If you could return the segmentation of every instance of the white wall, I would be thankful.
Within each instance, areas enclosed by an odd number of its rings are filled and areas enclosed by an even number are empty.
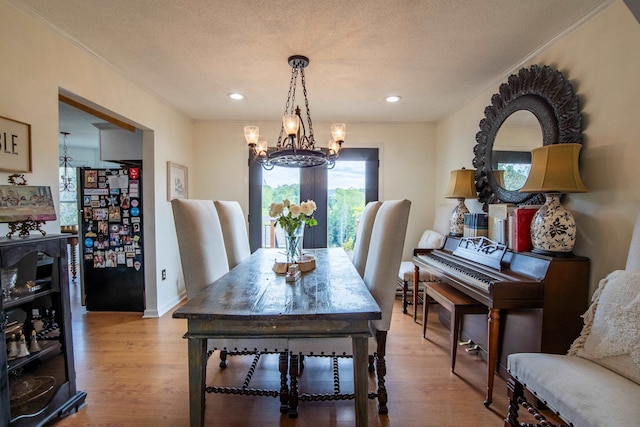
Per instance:
[[[640,126],[638,102],[640,98],[640,85],[637,77],[640,73],[640,26],[622,0],[618,0],[594,17],[555,42],[524,65],[550,65],[562,72],[571,82],[580,100],[584,119],[584,141],[581,157],[581,175],[590,192],[582,194],[573,194],[566,198],[565,204],[574,214],[579,229],[574,253],[591,258],[591,293],[605,275],[614,270],[624,268],[634,220],[640,211],[640,189],[636,180],[640,155]],[[516,67],[493,87],[438,124],[438,193],[444,190],[448,169],[471,163],[479,121],[484,117],[484,107],[490,104],[491,95],[497,92],[499,84],[520,67]],[[469,154],[461,157],[460,152]]]
[[[435,193],[434,174],[436,161],[435,142],[435,125],[427,123],[348,123],[345,147],[380,148],[379,195],[380,200],[409,199],[412,203],[404,250],[404,258],[408,260],[424,229],[432,228],[435,209],[433,202]],[[194,131],[195,153],[192,193],[193,198],[238,200],[244,211],[248,212],[248,171],[247,160],[248,150],[243,134],[243,127],[249,123],[226,121],[211,122],[196,122]],[[261,135],[274,135],[269,141],[275,141],[279,133],[279,122],[253,123],[260,126]],[[315,134],[321,134],[324,128],[329,136],[329,123],[314,122]]]
[[[144,227],[145,237],[146,315],[153,316],[163,313],[178,302],[183,290],[177,245],[173,228],[167,225],[173,223],[170,205],[166,200],[166,160],[171,160],[190,166],[192,161],[192,124],[190,120],[123,78],[102,62],[74,45],[5,0],[0,0],[0,56],[3,64],[0,68],[0,115],[31,124],[33,173],[25,175],[29,185],[51,185],[55,200],[59,199],[58,186],[58,92],[94,103],[93,107],[126,119],[130,123],[145,130],[143,179],[145,188]],[[59,233],[59,222],[49,222],[44,227],[47,233]],[[161,268],[167,268],[167,281],[159,281]],[[0,224],[0,233],[5,235],[8,230],[7,224]],[[0,172],[0,181],[6,182],[7,173]]]

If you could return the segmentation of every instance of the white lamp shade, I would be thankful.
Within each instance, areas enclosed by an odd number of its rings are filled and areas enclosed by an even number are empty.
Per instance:
[[[258,141],[257,145],[256,146],[256,150],[258,154],[265,153],[267,152],[267,148],[268,146],[267,141]]]
[[[245,126],[244,129],[244,133],[247,144],[248,144],[252,145],[257,143],[258,142],[259,134],[259,127],[257,126]]]
[[[333,139],[338,142],[344,142],[346,134],[346,125],[343,123],[337,123],[331,125],[331,131]]]
[[[299,127],[299,117],[295,114],[288,114],[283,116],[283,126],[287,135],[291,136],[292,135],[296,135],[298,131]]]

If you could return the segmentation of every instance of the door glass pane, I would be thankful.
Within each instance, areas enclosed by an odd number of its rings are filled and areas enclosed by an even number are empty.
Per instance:
[[[334,168],[328,171],[328,209],[327,230],[328,236],[327,243],[328,247],[342,247],[348,254],[352,251],[358,223],[365,204],[365,161],[337,161]]]
[[[300,203],[300,169],[292,168],[276,167],[269,171],[263,170],[262,175],[262,247],[284,247],[283,233],[280,227],[274,227],[275,224],[269,214],[269,208],[272,203],[281,203],[285,198],[296,204]]]
[[[71,180],[70,183],[71,191],[60,191],[60,226],[71,225],[78,225],[77,192],[77,185],[76,168],[71,168],[68,172],[68,176]],[[59,179],[59,185],[62,189],[64,172],[64,168],[60,166],[58,175]]]

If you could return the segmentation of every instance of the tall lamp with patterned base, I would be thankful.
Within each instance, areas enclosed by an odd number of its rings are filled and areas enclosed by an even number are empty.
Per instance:
[[[536,213],[531,224],[531,236],[533,248],[532,252],[555,256],[573,256],[573,249],[576,237],[576,225],[572,213],[562,206],[560,199],[561,195],[567,193],[579,193],[588,191],[580,176],[578,162],[581,144],[575,143],[565,143],[547,145],[532,150],[532,160],[531,169],[527,180],[520,191],[531,193],[544,193],[547,201]]]
[[[470,212],[464,203],[464,199],[477,198],[474,175],[475,171],[471,169],[460,169],[451,171],[449,185],[444,197],[447,198],[454,198],[458,200],[458,205],[454,209],[450,221],[450,236],[462,236],[464,229],[464,215]]]

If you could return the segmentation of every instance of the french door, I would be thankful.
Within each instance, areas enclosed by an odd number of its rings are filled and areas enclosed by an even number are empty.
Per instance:
[[[281,203],[285,197],[294,203],[310,199],[315,201],[317,209],[314,215],[318,222],[317,226],[305,229],[304,248],[310,248],[343,246],[347,252],[352,245],[360,214],[365,204],[378,199],[378,149],[344,148],[334,168],[319,167],[311,168],[285,168],[277,167],[270,171],[266,171],[251,158],[249,162],[249,233],[252,252],[261,247],[280,247],[277,226],[275,230],[268,214],[268,207],[273,202]]]

